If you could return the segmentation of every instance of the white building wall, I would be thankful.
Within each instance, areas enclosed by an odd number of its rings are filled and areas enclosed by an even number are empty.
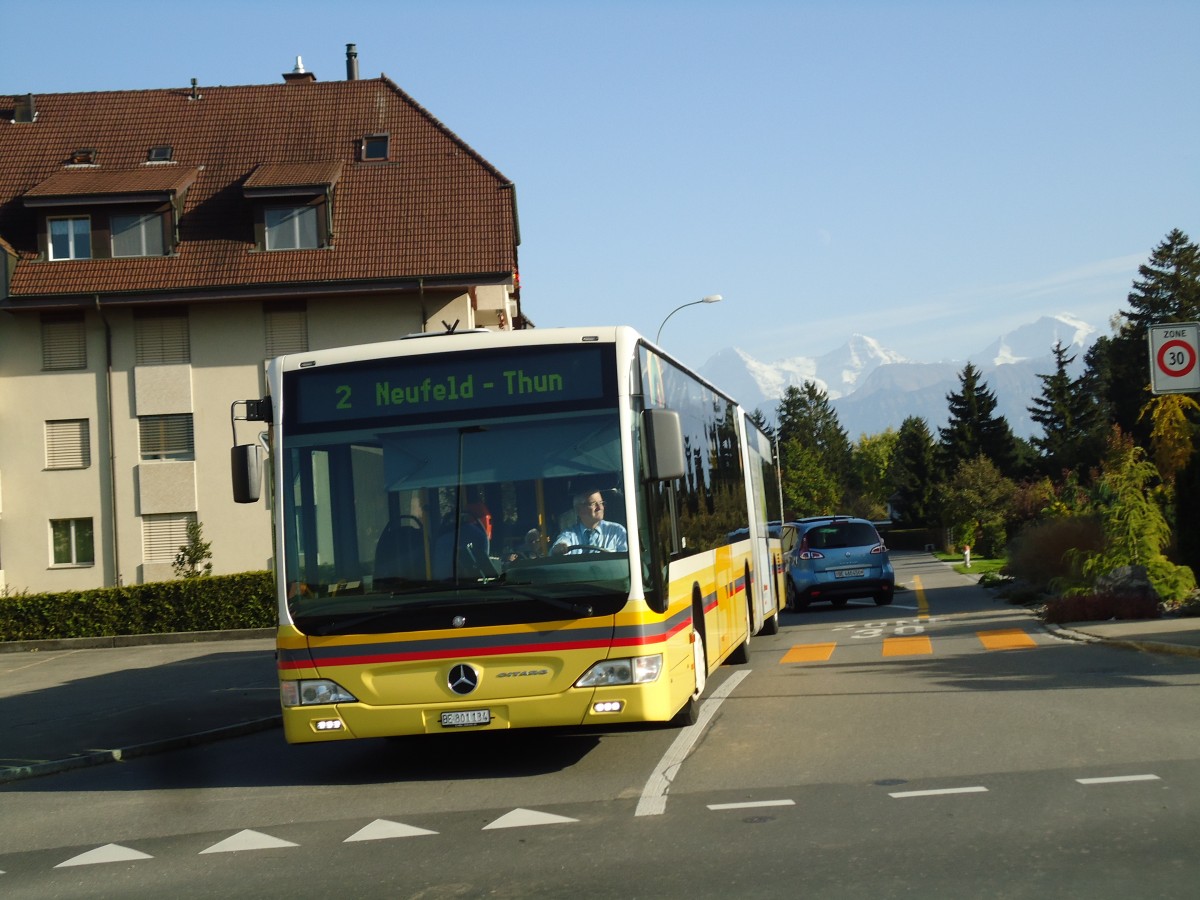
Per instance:
[[[229,411],[233,401],[263,397],[266,330],[263,303],[247,301],[193,305],[189,310],[190,365],[135,366],[134,317],[129,307],[86,312],[87,369],[42,372],[41,321],[37,314],[0,315],[0,591],[58,592],[173,578],[170,562],[148,562],[143,553],[143,514],[194,513],[211,548],[214,575],[270,568],[274,560],[267,497],[255,504],[239,505],[232,501],[230,451],[235,439]],[[310,350],[384,340],[427,330],[440,330],[457,319],[459,330],[476,326],[476,309],[500,310],[508,304],[509,288],[479,288],[473,306],[470,295],[382,298],[352,296],[306,303]],[[138,414],[193,413],[195,461],[141,460],[138,421]],[[48,419],[88,419],[91,461],[86,469],[47,470],[44,425]],[[89,566],[53,566],[51,560],[50,519],[93,518],[96,562]],[[238,422],[236,440],[246,444],[267,428],[265,423]],[[107,371],[105,322],[111,332],[112,372]],[[496,312],[488,312],[478,324],[495,327]],[[111,442],[108,414],[112,408]]]

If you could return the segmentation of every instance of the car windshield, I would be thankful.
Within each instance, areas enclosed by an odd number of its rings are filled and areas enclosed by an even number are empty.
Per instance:
[[[879,543],[878,534],[873,526],[865,522],[834,522],[815,526],[806,533],[809,546],[815,549],[835,549],[839,548],[869,546]]]
[[[417,626],[424,610],[453,608],[470,606],[476,622],[481,604],[508,623],[619,609],[629,594],[630,574],[624,527],[626,515],[618,412],[608,410],[445,424],[329,431],[291,436],[284,457],[284,558],[290,611],[298,628],[324,634],[340,630],[398,630]],[[560,555],[548,552],[561,532],[578,523],[574,500],[579,493],[599,494],[603,518],[622,539]]]

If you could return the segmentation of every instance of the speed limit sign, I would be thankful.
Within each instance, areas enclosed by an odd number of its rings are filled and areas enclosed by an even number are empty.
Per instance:
[[[1198,335],[1200,327],[1197,323],[1174,323],[1166,325],[1150,325],[1149,332],[1150,366],[1152,394],[1192,392],[1200,391],[1200,362],[1198,358]]]

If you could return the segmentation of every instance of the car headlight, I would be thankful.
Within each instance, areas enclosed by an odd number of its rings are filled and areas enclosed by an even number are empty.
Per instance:
[[[313,679],[311,680],[299,680],[281,681],[280,686],[282,705],[288,707],[315,705],[324,705],[345,702],[356,702],[357,698],[333,681],[325,679]]]
[[[598,662],[589,668],[576,682],[576,687],[590,687],[649,683],[657,680],[662,670],[662,654],[657,655],[606,660]]]

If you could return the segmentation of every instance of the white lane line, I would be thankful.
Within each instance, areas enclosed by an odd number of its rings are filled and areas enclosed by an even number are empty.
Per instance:
[[[1159,776],[1151,774],[1087,778],[1080,778],[1075,780],[1079,783],[1086,785],[1105,784],[1129,782],[1150,781],[1160,780]]]
[[[665,812],[667,794],[678,770],[707,725],[723,701],[751,670],[740,670],[735,672],[702,704],[700,714],[696,723],[682,729],[650,775],[644,787],[634,816],[660,815]]]
[[[716,804],[709,804],[707,808],[714,811],[769,807],[794,806],[795,802],[789,799],[783,799],[770,801],[730,803]]]
[[[904,798],[921,797],[956,794],[989,792],[987,788],[982,786],[973,786],[971,787],[953,788],[889,793],[889,796],[895,798]]]

